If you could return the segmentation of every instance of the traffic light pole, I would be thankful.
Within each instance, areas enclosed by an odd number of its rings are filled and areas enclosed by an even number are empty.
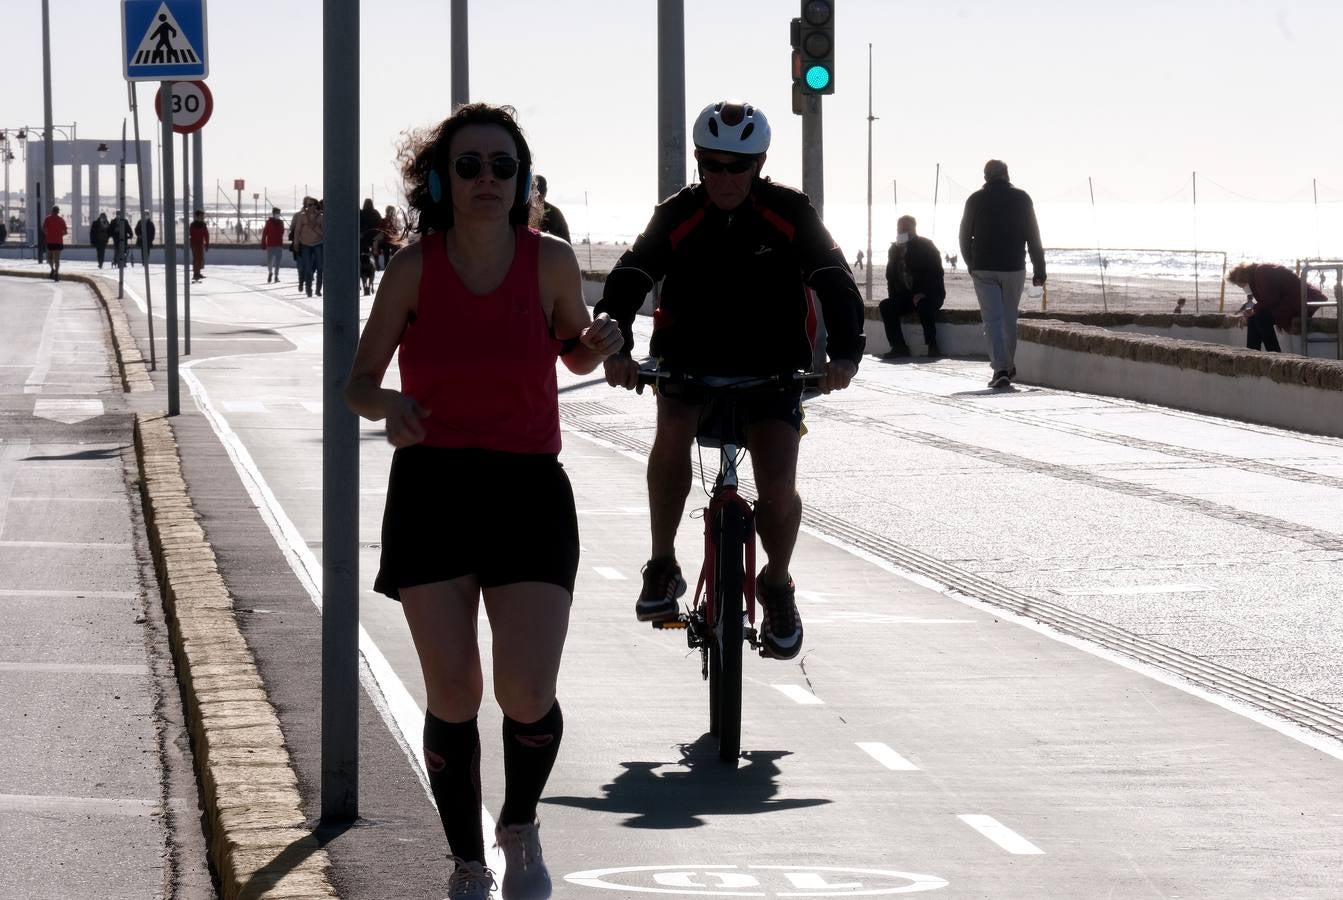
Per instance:
[[[804,106],[802,116],[802,158],[803,170],[802,189],[819,215],[823,217],[824,193],[822,96],[814,94],[804,94],[802,98]]]
[[[658,0],[658,142],[659,146],[658,203],[685,187],[687,155],[685,116],[685,63],[684,0]]]

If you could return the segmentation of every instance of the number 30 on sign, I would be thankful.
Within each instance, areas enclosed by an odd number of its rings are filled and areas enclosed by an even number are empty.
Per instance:
[[[213,109],[213,100],[211,92],[204,81],[179,81],[172,83],[172,98],[173,132],[181,134],[194,133],[202,128],[210,119]],[[163,118],[162,101],[162,93],[155,93],[155,106],[160,122]]]

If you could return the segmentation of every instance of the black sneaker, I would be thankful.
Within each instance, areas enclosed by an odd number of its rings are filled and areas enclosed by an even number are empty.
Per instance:
[[[993,378],[989,381],[988,386],[997,389],[1004,389],[1011,386],[1011,375],[1006,371],[999,371],[994,374]]]
[[[673,556],[649,560],[642,569],[643,579],[643,588],[636,604],[636,618],[643,622],[655,622],[675,619],[680,613],[678,598],[686,592],[687,585]]]
[[[906,345],[902,344],[893,347],[881,355],[881,360],[890,360],[900,358],[905,358],[910,356],[910,348]]]
[[[786,587],[774,587],[765,582],[767,565],[756,578],[757,595],[762,607],[760,637],[765,655],[775,659],[786,660],[797,656],[803,644],[803,628],[795,602],[795,586],[790,576]]]

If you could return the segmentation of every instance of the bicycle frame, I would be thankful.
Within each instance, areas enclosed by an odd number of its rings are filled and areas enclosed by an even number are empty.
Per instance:
[[[756,534],[754,505],[739,494],[738,463],[741,447],[736,442],[743,431],[739,423],[721,410],[714,420],[720,432],[716,437],[701,432],[696,438],[701,447],[718,445],[721,460],[705,516],[705,543],[704,560],[688,616],[684,614],[669,622],[654,622],[654,628],[685,628],[689,647],[701,651],[701,675],[710,685],[710,734],[718,739],[720,760],[735,764],[740,752],[742,687],[742,643],[764,654],[755,626],[756,592],[755,552]],[[667,381],[698,384],[712,391],[743,390],[803,389],[818,386],[821,376],[813,374],[757,378],[735,383],[644,370],[639,373],[639,386]]]

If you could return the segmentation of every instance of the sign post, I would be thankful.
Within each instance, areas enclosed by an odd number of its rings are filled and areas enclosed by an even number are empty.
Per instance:
[[[199,98],[195,101],[199,114],[192,114],[190,97],[197,88],[208,99],[208,91],[199,80],[184,87],[180,100],[175,82],[208,77],[208,65],[206,0],[121,0],[124,76],[127,81],[159,81],[158,103],[162,122],[164,251],[169,363],[168,370],[168,414],[174,416],[180,414],[180,387],[178,373],[176,283],[176,215],[173,193],[173,153],[174,113],[181,107],[184,127],[192,131],[209,117],[208,105]]]
[[[245,187],[245,179],[234,179],[233,185],[236,195],[235,207],[237,212],[237,220],[236,235],[239,243],[241,243],[243,238],[241,195]]]

